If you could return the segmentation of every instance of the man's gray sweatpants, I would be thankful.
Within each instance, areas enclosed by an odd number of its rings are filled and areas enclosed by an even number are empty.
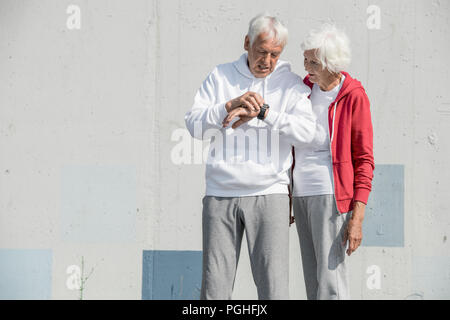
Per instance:
[[[321,195],[317,196],[293,197],[293,204],[295,219],[300,242],[301,256],[307,296],[307,300],[339,300],[350,299],[349,292],[348,277],[348,273],[345,262],[345,253],[346,247],[342,244],[342,240],[346,226],[350,217],[350,213],[339,214],[337,210],[334,195]]]
[[[241,197],[222,197],[204,196],[203,201],[203,269],[201,295],[201,299],[227,300],[231,298],[238,262],[243,234],[245,228],[253,278],[257,288],[259,299],[289,299],[289,286],[288,282],[289,268],[289,198],[287,194],[272,194],[259,196]]]

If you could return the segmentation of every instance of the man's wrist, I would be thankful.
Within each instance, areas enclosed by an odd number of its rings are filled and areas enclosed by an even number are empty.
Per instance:
[[[268,104],[263,104],[263,106],[261,106],[260,111],[257,117],[258,119],[263,120],[265,119],[268,113],[268,111],[270,107]]]

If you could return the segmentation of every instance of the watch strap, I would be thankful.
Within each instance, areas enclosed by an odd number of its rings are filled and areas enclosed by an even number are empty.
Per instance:
[[[260,111],[257,117],[258,119],[263,120],[264,120],[264,117],[267,110],[268,109],[270,108],[268,104],[263,104],[260,109]]]

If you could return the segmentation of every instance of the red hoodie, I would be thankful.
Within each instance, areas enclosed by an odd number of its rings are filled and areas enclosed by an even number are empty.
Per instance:
[[[366,204],[371,190],[374,166],[373,147],[373,132],[370,109],[370,103],[362,85],[358,80],[351,78],[348,73],[342,72],[345,77],[343,85],[334,102],[330,104],[328,111],[328,118],[333,168],[334,188],[335,196],[337,203],[337,208],[340,213],[348,212],[352,210],[354,201],[360,201]],[[304,79],[304,83],[312,89],[313,84],[309,80],[309,75]]]

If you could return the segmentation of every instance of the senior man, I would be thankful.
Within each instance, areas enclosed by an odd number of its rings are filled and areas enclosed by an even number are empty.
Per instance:
[[[193,107],[185,116],[186,126],[194,138],[211,140],[209,157],[206,166],[206,194],[203,200],[202,227],[203,237],[203,267],[201,299],[231,299],[244,229],[245,229],[253,276],[259,299],[289,299],[288,279],[289,251],[289,172],[292,162],[291,148],[312,142],[315,132],[315,120],[308,97],[311,92],[299,76],[291,72],[290,64],[279,59],[287,40],[288,31],[277,18],[267,15],[259,15],[252,19],[244,43],[245,53],[235,62],[218,65],[208,76],[196,94]]]

